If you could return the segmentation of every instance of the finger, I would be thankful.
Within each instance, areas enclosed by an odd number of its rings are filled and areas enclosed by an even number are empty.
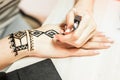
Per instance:
[[[105,37],[106,35],[102,32],[100,32],[96,31],[96,34],[93,36],[98,37]]]
[[[72,27],[74,23],[74,19],[75,15],[74,17],[74,11],[72,9],[68,14],[66,18],[66,22],[67,26],[66,25],[67,29],[72,28]]]
[[[96,32],[95,28],[97,27],[91,28],[92,25],[90,26],[86,29],[75,43],[79,46],[76,46],[79,48],[80,47],[84,44],[92,37],[93,37],[93,36]]]
[[[83,47],[82,45],[82,48],[87,49],[106,49],[110,47],[111,45],[111,43],[106,43],[94,42],[90,42],[86,43]]]
[[[98,55],[100,53],[98,51],[92,50],[79,49],[77,50],[73,50],[72,53],[68,53],[71,54],[68,56],[75,57],[88,56],[90,56]]]
[[[58,40],[52,40],[54,45],[57,45],[55,46],[59,45],[59,47],[66,49],[70,49],[75,47],[73,46],[68,44],[60,41]]]
[[[59,35],[55,35],[55,38],[61,42],[64,43],[68,44],[73,47],[77,47],[79,45],[75,44],[75,40],[77,40],[73,37],[71,36],[73,35],[63,35],[57,34]]]
[[[64,35],[58,34],[54,36],[55,38],[61,42],[68,42],[72,40],[70,39],[71,37],[70,33],[69,35]]]
[[[92,42],[102,42],[113,43],[113,40],[111,38],[105,37],[93,37],[93,38],[89,40]]]

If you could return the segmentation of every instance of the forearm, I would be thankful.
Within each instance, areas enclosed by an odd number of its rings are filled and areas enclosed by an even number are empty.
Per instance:
[[[96,0],[78,0],[75,6],[75,8],[80,9],[89,10],[87,11],[93,12],[94,2]]]

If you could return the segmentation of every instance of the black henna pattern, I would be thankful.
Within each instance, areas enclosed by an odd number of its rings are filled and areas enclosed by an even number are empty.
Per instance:
[[[21,39],[26,36],[26,32],[24,31],[20,31],[16,33],[14,33],[14,38],[18,39],[19,41],[20,39],[20,43],[22,46],[22,42]]]
[[[58,34],[58,32],[54,30],[49,30],[44,33],[45,34],[51,38],[54,38],[54,35],[57,34]]]
[[[13,49],[13,52],[15,52],[15,56],[18,55],[18,51],[24,50],[28,48],[28,44],[24,44],[23,46],[22,42],[22,38],[26,36],[26,32],[24,31],[19,31],[19,32],[12,34],[14,33],[10,34],[10,35],[8,39],[10,39],[11,46],[9,47]],[[15,38],[16,39],[20,41],[20,45],[18,46],[16,46]]]
[[[28,44],[24,44],[26,45],[17,46],[16,49],[18,51],[25,50],[23,49],[28,49]]]
[[[36,30],[32,31],[29,31],[31,35],[38,37],[43,34],[44,34],[44,32]]]
[[[33,43],[34,45],[33,40],[33,36],[38,37],[42,35],[43,34],[44,34],[51,38],[54,38],[55,33],[56,34],[60,34],[58,32],[52,29],[51,30],[45,31],[46,32],[35,30],[28,30],[29,35],[28,33],[30,44],[28,45],[27,37],[26,37],[27,35],[26,31],[19,31],[19,32],[12,34],[14,33],[10,34],[10,35],[8,39],[10,39],[11,46],[10,46],[13,50],[14,53],[15,51],[15,56],[18,55],[18,51],[24,50],[29,48],[27,47],[30,46],[30,50],[34,50],[34,48]],[[26,44],[24,44],[23,45],[22,40],[25,36],[26,38]],[[16,44],[15,40],[19,40],[20,41],[20,45],[16,46]]]
[[[33,40],[33,36],[32,36],[34,33],[34,31],[30,30],[28,30],[30,39],[30,50],[34,50],[33,46],[34,48],[33,44],[34,46]]]
[[[20,31],[16,33],[14,33],[14,38],[18,39],[22,39],[25,35],[26,37],[26,32],[25,31],[23,32],[24,31]]]
[[[16,46],[14,38],[14,34],[13,33],[11,34],[10,35],[8,39],[10,39],[11,46],[9,47],[13,49],[13,52],[15,52],[15,56],[19,54],[18,53],[16,49]]]
[[[36,30],[30,32],[30,34],[36,37],[38,37],[43,34],[47,35],[48,37],[53,38],[55,34],[60,34],[58,32],[52,29],[44,32]]]

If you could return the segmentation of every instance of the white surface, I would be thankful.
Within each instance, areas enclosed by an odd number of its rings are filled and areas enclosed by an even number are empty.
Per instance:
[[[104,50],[102,50],[100,55],[91,57],[82,57],[74,58],[56,59],[52,59],[52,60],[56,67],[59,73],[63,80],[120,80],[120,30],[119,32],[116,28],[120,27],[120,19],[117,17],[120,17],[120,1],[119,4],[114,1],[110,0],[98,0],[96,1],[95,10],[95,18],[100,30],[103,31],[115,40],[115,42],[110,49]],[[63,0],[59,0],[59,3],[55,8],[51,14],[46,21],[45,24],[50,23],[54,23],[52,24],[59,23],[65,18],[65,15],[69,9],[73,6],[73,1],[75,0]],[[43,59],[35,58],[26,58],[16,62],[9,68],[7,72],[11,71],[17,68],[23,67],[41,60]],[[68,1],[69,1],[69,5],[68,2]]]

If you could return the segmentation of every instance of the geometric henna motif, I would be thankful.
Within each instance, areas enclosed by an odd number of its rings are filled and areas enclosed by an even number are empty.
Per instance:
[[[49,30],[43,33],[51,38],[54,38],[54,35],[57,34],[58,34],[58,32],[54,30]]]
[[[20,43],[22,46],[22,42],[21,39],[27,35],[25,31],[20,31],[16,33],[15,32],[13,36],[15,37],[14,38],[18,39],[19,41],[20,39]]]
[[[53,36],[56,34],[60,34],[56,31],[51,29],[52,30],[49,30],[45,32],[40,31],[36,30],[30,32],[30,34],[36,37],[38,37],[43,34],[47,35],[48,37],[53,38]]]
[[[18,39],[22,39],[25,35],[26,37],[26,32],[25,31],[23,32],[24,31],[20,31],[16,33],[14,33],[14,38]]]
[[[28,49],[28,44],[24,44],[26,45],[17,46],[16,49],[18,51],[25,50],[23,49]]]
[[[57,34],[59,33],[54,30],[49,30],[45,32],[36,30],[28,30],[30,39],[30,50],[34,50],[33,46],[34,48],[33,43],[34,45],[33,40],[33,36],[38,37],[43,34],[47,35],[48,37],[53,38],[55,34]]]
[[[10,35],[8,39],[10,39],[11,46],[9,47],[13,49],[13,52],[15,52],[15,56],[18,55],[18,51],[27,49],[28,47],[28,43],[23,45],[21,39],[26,36],[26,32],[25,31],[23,32],[24,31],[19,31],[19,32],[12,34],[14,33],[10,34]],[[20,45],[18,46],[16,46],[15,38],[16,39],[20,41]]]
[[[14,38],[14,34],[13,33],[11,34],[10,35],[8,39],[10,39],[11,46],[9,47],[13,49],[13,52],[15,52],[15,56],[19,54],[18,53],[16,49],[16,46]]]
[[[54,38],[55,33],[56,34],[60,34],[58,32],[52,29],[51,30],[45,31],[46,32],[35,30],[28,30],[28,33],[30,44],[28,45],[27,41],[26,43],[27,44],[22,44],[22,38],[26,37],[26,38],[26,42],[27,40],[27,39],[26,35],[27,37],[27,35],[26,31],[20,31],[16,33],[12,34],[14,33],[10,34],[10,35],[8,39],[10,39],[11,46],[10,46],[13,50],[14,53],[15,51],[15,56],[18,55],[18,51],[24,50],[29,48],[27,47],[30,46],[30,50],[34,50],[33,47],[33,36],[38,37],[43,34],[44,34],[51,38]],[[15,41],[16,39],[20,41],[20,45],[16,46],[16,42]]]
[[[36,30],[32,31],[29,31],[30,34],[36,37],[38,37],[44,33],[44,32]]]

